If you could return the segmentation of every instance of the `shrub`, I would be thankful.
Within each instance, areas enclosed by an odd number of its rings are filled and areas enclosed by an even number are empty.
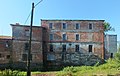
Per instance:
[[[119,62],[120,62],[120,52],[119,52],[115,54],[115,60]]]
[[[2,74],[0,75],[5,76],[25,76],[25,73],[23,73],[19,71],[15,70],[15,71],[8,69],[6,69],[0,73]]]
[[[98,65],[98,69],[104,69],[102,70],[107,69],[111,69],[115,68],[116,69],[120,67],[120,64],[114,59],[110,59],[106,61],[108,62],[99,66]]]

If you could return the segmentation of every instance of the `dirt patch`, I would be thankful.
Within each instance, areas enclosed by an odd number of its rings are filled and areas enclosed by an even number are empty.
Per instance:
[[[31,76],[56,76],[55,73],[51,73],[49,74],[34,74]]]

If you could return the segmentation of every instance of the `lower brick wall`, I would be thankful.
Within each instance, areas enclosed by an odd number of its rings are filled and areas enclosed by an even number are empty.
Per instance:
[[[86,54],[88,53],[82,54],[77,53],[73,53],[69,55],[68,54],[68,58],[67,56],[64,60],[59,61],[55,60],[51,61],[53,60],[50,61],[50,59],[47,63],[47,68],[50,69],[57,69],[54,67],[58,66],[56,67],[60,69],[61,67],[72,66],[79,66],[84,65],[89,66],[93,66],[97,63],[98,64],[103,64],[104,62],[105,61],[98,56],[91,53]]]

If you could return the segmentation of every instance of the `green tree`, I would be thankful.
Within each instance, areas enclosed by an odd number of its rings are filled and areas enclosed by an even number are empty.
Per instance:
[[[110,23],[106,22],[104,22],[104,32],[113,31],[114,31],[114,28],[111,27]]]

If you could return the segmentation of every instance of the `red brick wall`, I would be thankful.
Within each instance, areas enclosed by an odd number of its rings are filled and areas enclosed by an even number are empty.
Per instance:
[[[30,27],[29,26],[17,25],[12,25],[13,37],[14,38],[13,41],[13,46],[14,60],[13,58],[14,62],[25,62],[21,59],[23,58],[22,55],[23,54],[28,54],[27,50],[26,52],[25,49],[25,43],[29,43],[29,36],[26,36],[25,34],[27,29],[28,30],[29,30],[30,33]],[[42,63],[43,61],[42,46],[42,30],[43,28],[39,26],[33,26],[32,31],[32,36],[31,47],[32,61],[34,63]]]
[[[7,39],[3,38],[5,39],[0,39],[0,56],[1,54],[0,59],[0,64],[3,63],[9,63],[11,55],[11,53],[10,53],[12,50],[12,39]],[[7,57],[8,56],[10,57]]]

